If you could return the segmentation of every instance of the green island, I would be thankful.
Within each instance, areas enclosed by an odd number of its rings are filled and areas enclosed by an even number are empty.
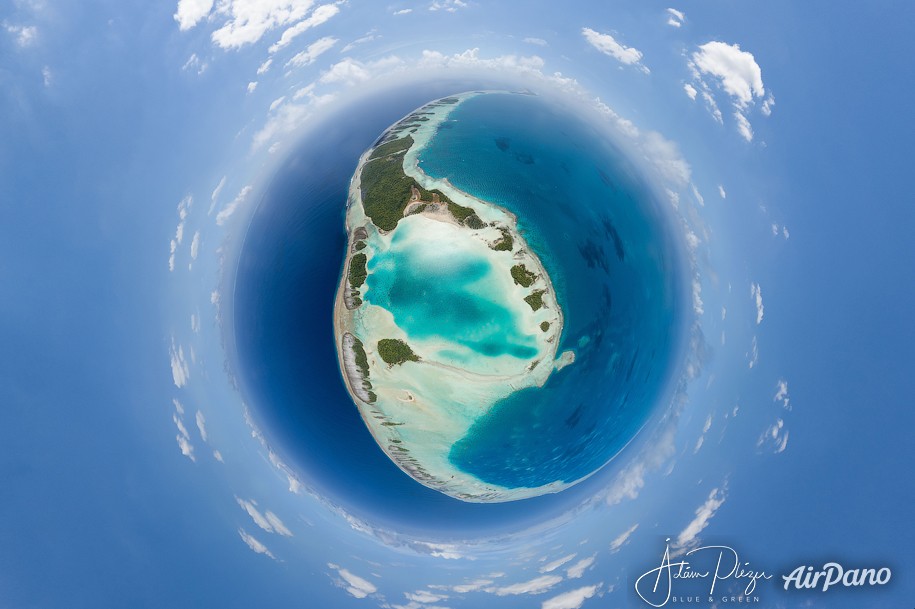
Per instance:
[[[538,276],[530,271],[522,264],[513,266],[510,270],[511,275],[515,283],[516,284],[526,288],[531,286]]]
[[[540,327],[543,332],[547,332],[548,331],[550,327],[550,323],[547,321],[543,321],[540,325]]]
[[[514,244],[513,238],[509,230],[504,227],[498,227],[502,235],[498,241],[490,246],[494,251],[512,251]]]
[[[362,286],[367,276],[367,256],[363,253],[360,252],[352,256],[350,260],[349,271],[349,281],[352,288],[357,289]]]
[[[379,355],[384,362],[392,366],[402,364],[408,361],[419,362],[419,358],[404,341],[397,339],[382,339],[378,341],[378,351]]]
[[[531,306],[533,311],[536,311],[543,307],[543,300],[542,296],[547,291],[543,290],[537,290],[532,293],[523,299]]]
[[[417,200],[429,203],[445,203],[457,221],[471,228],[483,228],[485,225],[471,208],[462,206],[453,202],[439,190],[426,190],[403,172],[403,155],[413,144],[412,136],[408,136],[384,143],[374,151],[362,168],[361,180],[362,200],[365,213],[378,228],[385,231],[392,231],[404,216],[404,212],[410,203]]]
[[[373,404],[377,399],[377,395],[371,390],[372,386],[369,380],[369,365],[367,355],[364,349],[364,345],[358,337],[351,335],[353,340],[352,348],[356,365],[361,375],[363,385],[367,392],[368,402]]]

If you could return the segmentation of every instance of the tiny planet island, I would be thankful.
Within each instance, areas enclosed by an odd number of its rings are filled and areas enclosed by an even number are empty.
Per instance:
[[[343,380],[366,425],[385,454],[418,482],[460,500],[479,503],[511,501],[559,491],[591,475],[620,449],[645,419],[646,405],[620,414],[620,383],[590,387],[606,374],[632,377],[640,349],[621,358],[632,342],[649,349],[656,336],[634,337],[635,323],[610,352],[594,344],[613,337],[602,326],[611,322],[610,265],[603,257],[625,262],[623,238],[608,217],[596,218],[605,242],[581,245],[573,262],[550,252],[544,233],[573,229],[581,212],[568,214],[569,227],[549,222],[556,212],[538,213],[547,206],[573,203],[574,190],[562,187],[571,154],[597,155],[596,150],[579,151],[587,142],[564,142],[559,157],[541,148],[553,138],[552,131],[519,124],[510,136],[490,131],[501,114],[530,110],[558,134],[564,129],[563,117],[533,95],[499,92],[472,92],[439,99],[419,108],[386,130],[359,160],[350,185],[345,218],[348,242],[334,307],[334,332]],[[567,332],[567,315],[556,281],[571,295],[584,286],[595,302],[583,331]],[[569,375],[573,368],[600,364],[600,374]],[[596,180],[617,189],[606,172],[593,165]],[[660,386],[651,363],[645,380],[650,387]],[[529,193],[532,179],[543,192]],[[596,201],[579,201],[578,207],[592,207]],[[659,391],[649,391],[641,397],[650,399]],[[500,163],[486,162],[493,153]]]

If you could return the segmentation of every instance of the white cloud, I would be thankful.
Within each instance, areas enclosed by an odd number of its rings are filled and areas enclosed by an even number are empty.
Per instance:
[[[576,557],[575,553],[565,556],[564,556],[545,565],[539,569],[540,573],[547,573],[551,572],[555,570],[561,566],[572,560]]]
[[[442,10],[453,13],[461,8],[465,8],[469,5],[462,0],[434,0],[429,7],[429,11],[437,11]]]
[[[781,402],[783,408],[789,411],[792,409],[790,402],[787,380],[781,379],[777,383],[777,390],[775,395],[772,400],[776,402]]]
[[[722,199],[726,199],[727,195],[726,191],[722,185],[718,185],[718,190],[719,194]]]
[[[176,12],[173,16],[179,25],[179,29],[183,31],[192,28],[209,14],[214,4],[214,0],[179,0]]]
[[[638,529],[639,525],[637,522],[613,540],[610,544],[609,549],[611,553],[617,552],[626,544],[633,533]]]
[[[182,420],[177,414],[173,414],[173,421],[177,428],[179,433],[176,438],[181,453],[192,461],[196,461],[193,444],[190,443],[189,434]]]
[[[756,313],[757,311],[756,320],[756,324],[759,325],[763,319],[764,313],[764,307],[761,294],[761,289],[759,284],[753,283],[751,285],[751,298],[755,301]]]
[[[641,63],[642,55],[641,51],[633,47],[628,47],[618,42],[609,34],[600,33],[590,28],[582,28],[582,34],[588,43],[601,52],[609,56],[626,65],[631,65],[637,67],[646,74],[650,72],[648,68]]]
[[[49,66],[44,66],[41,71],[43,83],[45,87],[50,87],[53,83],[53,74]]]
[[[198,75],[203,73],[207,68],[208,64],[204,62],[200,59],[196,53],[192,53],[185,63],[182,67],[182,71],[188,71],[194,69]]]
[[[196,260],[199,251],[200,239],[200,232],[201,231],[197,230],[194,235],[190,247],[190,255],[192,260]]]
[[[265,531],[269,532],[273,532],[273,527],[266,518],[257,508],[256,503],[252,501],[247,501],[237,497],[236,500],[241,509],[248,513],[256,525]]]
[[[756,98],[762,97],[765,93],[760,68],[752,54],[741,50],[738,44],[731,45],[717,41],[712,41],[699,46],[699,51],[693,53],[692,58],[694,63],[700,72],[719,79],[721,87],[735,100],[735,104],[740,108],[746,108]]]
[[[526,43],[544,47],[548,45],[547,41],[541,38],[531,37],[527,37],[522,40]]]
[[[212,33],[211,37],[214,43],[223,48],[228,49],[238,48],[258,41],[270,30],[295,23],[303,19],[315,0],[220,0],[214,14],[223,17],[225,21],[222,26]]]
[[[748,367],[752,370],[758,362],[759,358],[758,341],[756,336],[754,335],[751,340],[751,345],[750,350],[747,354],[748,360],[749,358]]]
[[[679,28],[685,20],[685,14],[679,10],[671,8],[667,8],[666,11],[668,18],[667,24],[673,27]]]
[[[606,504],[615,505],[626,499],[635,499],[645,484],[645,477],[649,470],[659,467],[675,452],[675,426],[669,425],[654,444],[643,454],[639,458],[632,462],[617,475],[612,484],[608,487],[605,498]]]
[[[684,83],[684,90],[689,98],[692,100],[695,100],[697,95],[697,91],[694,86],[688,83]]]
[[[38,35],[38,29],[34,26],[28,26],[4,24],[5,29],[12,35],[13,35],[18,46],[24,48],[30,46],[36,42]]]
[[[202,412],[199,409],[196,413],[195,421],[201,437],[204,442],[208,442],[208,437],[206,427],[205,418]]]
[[[192,461],[196,461],[194,454],[194,447],[185,436],[179,434],[176,437],[177,442],[182,455],[186,456]]]
[[[249,534],[242,528],[238,528],[238,532],[241,538],[250,549],[256,553],[265,555],[275,560],[275,556],[271,553],[265,545]]]
[[[235,212],[241,204],[245,202],[252,189],[252,186],[244,186],[234,200],[228,204],[217,214],[216,221],[217,225],[223,225]]]
[[[267,520],[273,528],[274,532],[282,536],[292,536],[293,534],[276,514],[268,510],[264,515]]]
[[[707,499],[695,512],[695,517],[679,535],[676,540],[675,545],[679,548],[688,548],[695,544],[701,531],[707,527],[710,521],[717,511],[724,503],[726,499],[726,489],[721,489],[715,488],[710,493]]]
[[[372,31],[361,37],[349,43],[341,49],[341,53],[346,53],[358,46],[372,41],[379,37],[373,33],[377,30],[372,30]]]
[[[762,434],[757,442],[757,447],[760,447],[767,443],[772,445],[775,454],[779,454],[786,449],[789,437],[789,433],[785,426],[784,420],[778,417],[775,423],[766,429]]]
[[[183,416],[185,411],[183,406],[179,400],[173,397],[172,401],[178,414]]]
[[[499,587],[486,588],[485,590],[498,596],[520,595],[527,594],[541,594],[547,591],[557,584],[563,581],[563,577],[556,575],[543,575],[528,581],[517,583]]]
[[[308,18],[298,22],[284,31],[279,40],[269,48],[269,53],[275,53],[279,50],[287,46],[294,39],[310,29],[326,22],[339,13],[340,9],[336,4],[324,4],[316,8]]]
[[[412,8],[407,8],[405,9],[401,9],[393,12],[393,15],[397,16],[402,15],[408,14],[412,12]]]
[[[738,132],[748,142],[752,141],[754,134],[750,122],[743,113],[739,111],[735,111],[734,115],[737,125]]]
[[[189,377],[189,367],[184,355],[183,349],[180,345],[176,346],[173,338],[170,349],[170,354],[171,368],[173,376],[173,381],[177,388],[181,388],[187,384]]]
[[[541,604],[541,609],[578,609],[583,605],[584,601],[594,596],[599,588],[600,584],[583,587],[568,591],[557,596],[546,600]]]
[[[379,71],[395,67],[400,65],[404,62],[396,56],[390,56],[371,62],[364,63],[348,57],[334,64],[320,76],[319,82],[326,84],[339,83],[353,85],[367,81],[376,76]]]
[[[248,94],[253,93],[256,89],[258,85],[258,81],[250,81],[247,85],[246,90]]]
[[[337,571],[339,579],[334,580],[336,584],[344,589],[351,595],[356,598],[364,598],[369,595],[374,593],[378,590],[375,585],[363,578],[355,575],[346,569],[332,563],[328,563],[328,567]]]
[[[762,112],[765,116],[771,116],[772,108],[775,104],[775,100],[774,96],[771,92],[760,108]]]
[[[220,451],[218,450],[213,450],[213,455],[214,459],[221,463],[225,463],[222,455]]]
[[[584,558],[569,567],[566,571],[567,577],[573,579],[577,579],[582,577],[584,573],[590,566],[594,564],[596,558],[596,554],[589,557]]]
[[[291,58],[286,65],[287,67],[291,65],[297,67],[309,65],[315,62],[319,56],[331,49],[338,41],[338,39],[328,36],[319,39],[307,47],[306,50],[300,52]]]
[[[405,593],[405,597],[409,600],[416,603],[427,604],[438,602],[449,599],[447,595],[436,594],[425,590],[421,590],[413,593]]]

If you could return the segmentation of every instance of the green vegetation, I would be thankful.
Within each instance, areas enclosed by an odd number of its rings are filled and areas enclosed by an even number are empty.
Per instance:
[[[448,208],[451,214],[460,222],[462,222],[475,213],[473,209],[457,204],[458,203],[448,202]]]
[[[353,336],[353,350],[355,358],[355,362],[362,376],[363,380],[367,380],[369,377],[369,366],[367,356],[363,344],[359,338]]]
[[[404,341],[396,339],[383,339],[378,342],[378,351],[379,355],[384,362],[392,366],[401,364],[407,361],[419,361],[419,358]]]
[[[387,142],[377,147],[370,156],[370,159],[376,159],[398,153],[404,152],[410,148],[413,143],[413,139],[409,135],[405,137]]]
[[[451,201],[439,190],[429,191],[418,186],[413,179],[405,175],[402,164],[402,158],[393,152],[401,151],[412,144],[412,138],[408,136],[403,138],[386,143],[379,147],[362,169],[361,180],[363,206],[367,215],[378,228],[387,231],[393,230],[403,216],[412,196],[412,188],[416,187],[420,194],[420,201],[432,202],[437,199],[451,205]],[[375,155],[378,151],[386,147],[387,154]]]
[[[355,251],[359,251],[365,248],[366,246],[366,242],[362,240],[358,240],[354,245]]]
[[[531,306],[533,311],[536,311],[543,307],[543,301],[542,296],[547,291],[543,290],[537,290],[533,292],[533,293],[523,299]]]
[[[538,276],[527,270],[523,264],[512,266],[510,272],[515,284],[519,285],[526,288],[531,286]]]
[[[426,210],[429,206],[428,204],[424,203],[421,204],[416,206],[410,211],[409,215],[412,215],[421,213]]]
[[[550,327],[550,323],[547,321],[543,321],[540,325],[540,327],[543,332],[547,332],[548,331]]]
[[[367,276],[367,270],[366,266],[367,262],[367,256],[363,253],[357,253],[351,257],[348,276],[351,287],[356,288],[360,288],[363,284]]]
[[[508,229],[504,227],[498,227],[502,235],[499,241],[492,245],[490,248],[496,251],[512,251],[513,247],[513,239]]]

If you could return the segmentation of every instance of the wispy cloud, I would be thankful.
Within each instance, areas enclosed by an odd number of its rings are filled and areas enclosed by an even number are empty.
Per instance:
[[[199,409],[196,413],[195,421],[202,440],[206,443],[208,440],[208,434],[207,434],[205,418],[202,412]]]
[[[613,540],[610,544],[609,549],[611,553],[616,553],[626,544],[633,533],[638,529],[639,525],[637,522]]]
[[[720,507],[725,503],[726,497],[726,489],[715,488],[710,493],[706,500],[695,512],[695,517],[678,536],[675,542],[676,547],[682,549],[690,548],[696,544],[699,534],[705,529]]]
[[[187,384],[189,377],[189,367],[184,355],[183,347],[175,344],[173,337],[170,348],[170,359],[174,385],[179,388],[183,387]]]
[[[582,577],[587,569],[593,565],[596,559],[596,554],[582,559],[568,567],[566,571],[567,577],[573,579],[577,579]]]
[[[336,45],[339,39],[329,36],[319,39],[308,46],[305,50],[300,52],[295,55],[287,62],[286,66],[302,67],[314,63],[320,55],[328,51]]]
[[[718,190],[719,194],[722,199],[726,199],[727,198],[727,194],[723,186],[722,185],[718,185]]]
[[[781,378],[777,383],[776,389],[776,393],[773,398],[773,401],[781,403],[784,409],[789,411],[792,409],[788,390],[788,382]]]
[[[187,429],[178,413],[171,415],[179,433],[176,437],[180,452],[192,461],[196,461],[196,458],[194,454],[194,448],[190,441],[189,434]]]
[[[336,585],[342,588],[352,596],[356,598],[364,598],[377,592],[377,587],[367,580],[352,573],[348,570],[332,563],[328,563],[328,567],[336,571],[338,577],[333,579]]]
[[[372,30],[372,31],[361,37],[351,42],[344,46],[341,50],[342,53],[347,53],[352,50],[358,46],[362,45],[375,40],[381,36],[375,34],[376,30]]]
[[[301,35],[308,30],[324,23],[328,21],[340,12],[340,10],[337,4],[325,4],[316,8],[312,14],[306,19],[302,20],[285,30],[278,41],[270,47],[269,52],[274,53],[288,45],[297,37]]]
[[[237,503],[252,519],[256,525],[266,532],[278,534],[282,536],[292,536],[291,532],[280,519],[273,513],[269,511],[263,513],[259,510],[256,502],[252,500],[246,500],[236,497]]]
[[[698,92],[695,87],[688,83],[684,83],[684,90],[687,95],[691,100],[695,100]]]
[[[554,571],[558,568],[574,559],[577,556],[574,552],[573,554],[567,555],[557,559],[543,566],[539,569],[540,573],[548,573]]]
[[[751,285],[751,297],[754,301],[756,309],[756,324],[759,325],[763,319],[764,315],[764,307],[761,294],[761,289],[759,284],[753,283]]]
[[[461,0],[434,0],[429,7],[429,11],[440,11],[440,10],[452,13],[457,12],[457,10],[468,7],[468,3]]]
[[[590,28],[586,27],[582,29],[582,34],[587,42],[599,51],[615,59],[625,65],[635,66],[647,75],[650,71],[641,61],[643,55],[641,51],[633,47],[628,47],[618,42],[612,35],[598,32]]]
[[[17,25],[4,23],[4,27],[9,34],[13,36],[15,42],[19,47],[24,48],[30,46],[35,43],[38,37],[38,30],[36,26]]]
[[[600,588],[601,584],[583,587],[568,591],[549,599],[545,600],[541,605],[541,609],[579,609],[584,603],[584,601],[594,596]]]
[[[237,211],[238,207],[246,201],[248,196],[252,190],[252,186],[244,186],[234,200],[225,206],[216,216],[216,223],[221,226]]]
[[[263,554],[275,560],[276,558],[265,545],[248,533],[243,528],[239,528],[238,532],[243,542],[253,551],[258,554]]]
[[[531,37],[527,37],[522,40],[526,43],[544,47],[548,46],[547,41],[541,38]]]
[[[404,15],[412,13],[413,9],[410,8],[407,8],[403,9],[397,10],[393,12],[393,15],[397,16]]]
[[[760,448],[766,444],[770,444],[776,454],[782,453],[787,447],[790,432],[786,429],[784,420],[778,417],[775,422],[764,430],[757,442],[757,447]]]
[[[563,581],[562,576],[556,575],[543,575],[524,582],[495,587],[485,588],[485,591],[499,596],[520,595],[534,595],[544,593],[559,583]]]
[[[626,499],[635,499],[645,484],[645,477],[650,470],[658,467],[674,454],[676,430],[674,425],[669,425],[654,444],[639,458],[629,464],[618,474],[606,491],[605,502],[610,505],[615,505]]]
[[[671,8],[667,8],[666,13],[668,17],[667,24],[673,27],[677,28],[681,27],[685,20],[685,14],[677,9]]]

